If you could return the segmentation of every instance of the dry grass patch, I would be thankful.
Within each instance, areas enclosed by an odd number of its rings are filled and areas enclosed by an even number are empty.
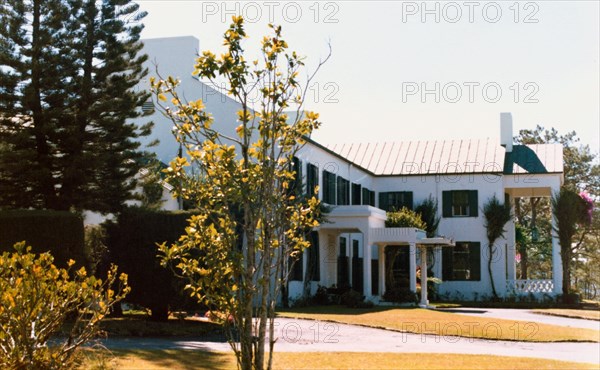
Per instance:
[[[417,308],[398,308],[376,307],[372,309],[352,309],[339,306],[317,306],[304,308],[287,310],[278,314],[285,317],[311,319],[367,326],[420,334],[429,334],[447,336],[456,336],[497,340],[536,342],[554,342],[567,341],[600,342],[600,331],[588,329],[579,329],[536,323],[489,318],[477,317]]]
[[[300,353],[275,352],[274,369],[436,369],[492,369],[496,370],[505,369],[596,369],[598,365],[552,360],[514,357],[478,355],[415,353],[355,353],[351,352],[329,353],[310,352]],[[118,369],[146,369],[150,370],[167,369],[172,370],[205,369],[231,369],[236,368],[234,355],[230,353],[193,351],[189,350],[136,350],[134,351],[119,351],[114,353],[116,357],[107,368]],[[93,364],[89,362],[84,368],[92,368]]]
[[[538,309],[533,311],[534,313],[541,314],[556,316],[571,318],[585,319],[590,320],[596,320],[600,321],[600,310],[589,310],[567,309]]]

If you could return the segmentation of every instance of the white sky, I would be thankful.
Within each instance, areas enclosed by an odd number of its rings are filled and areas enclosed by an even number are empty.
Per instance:
[[[310,70],[327,54],[327,43],[331,42],[333,54],[311,86],[307,107],[320,113],[324,125],[313,135],[319,142],[334,142],[499,137],[499,112],[512,112],[515,132],[523,128],[534,128],[536,124],[557,128],[561,134],[575,129],[582,141],[598,154],[600,145],[600,69],[599,64],[600,32],[599,27],[600,9],[598,1],[485,1],[429,2],[415,1],[340,1],[252,2],[137,0],[141,7],[149,13],[145,20],[144,38],[192,35],[200,39],[200,50],[222,51],[222,36],[235,12],[246,17],[248,35],[247,50],[257,50],[260,39],[269,32],[267,25],[270,21],[283,26],[284,37],[292,49],[307,57],[307,65]],[[436,103],[436,89],[440,99]]]

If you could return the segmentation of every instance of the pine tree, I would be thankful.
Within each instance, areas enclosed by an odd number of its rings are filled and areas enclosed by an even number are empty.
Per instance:
[[[18,207],[56,208],[58,204],[56,192],[59,178],[54,158],[58,155],[57,146],[59,131],[59,123],[66,112],[66,97],[64,88],[68,81],[64,74],[66,70],[62,68],[69,55],[63,48],[61,28],[69,12],[68,5],[57,0],[24,2],[17,0],[7,0],[2,3],[0,26],[0,110],[0,135],[5,146],[0,159],[0,199],[3,206]]]
[[[144,25],[139,22],[146,14],[128,0],[114,0],[28,1],[8,0],[3,2],[0,36],[0,109],[0,133],[4,144],[0,149],[0,207],[13,208],[25,207],[81,210],[85,209],[103,212],[118,212],[126,200],[133,198],[132,191],[136,184],[134,177],[141,165],[138,137],[149,134],[150,125],[138,129],[130,120],[143,114],[139,108],[150,95],[132,90],[147,73],[142,65],[146,57],[138,55],[142,47],[139,37]]]

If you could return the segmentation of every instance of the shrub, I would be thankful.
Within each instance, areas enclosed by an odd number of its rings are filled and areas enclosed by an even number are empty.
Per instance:
[[[413,227],[425,230],[427,226],[423,220],[421,219],[421,215],[405,207],[403,207],[400,211],[387,212],[387,218],[385,222],[385,227]]]
[[[150,309],[152,313],[151,318],[158,321],[168,321],[169,306],[181,308],[189,302],[182,292],[184,281],[176,278],[174,272],[160,265],[160,261],[157,257],[158,253],[157,243],[174,243],[183,234],[191,213],[187,212],[174,212],[146,210],[138,208],[130,208],[123,210],[116,222],[109,222],[105,225],[107,236],[106,243],[108,247],[108,262],[119,265],[122,270],[129,275],[129,283],[131,287],[131,292],[128,297],[128,302],[141,305]]]
[[[404,303],[416,303],[418,302],[416,293],[407,288],[394,287],[394,288],[386,290],[383,296],[384,299],[389,302]]]
[[[84,267],[76,271],[71,270],[75,261],[70,261],[67,269],[59,269],[53,263],[53,258],[49,252],[38,255],[31,253],[31,247],[25,247],[25,243],[16,243],[14,253],[4,252],[0,257],[0,347],[0,367],[12,369],[60,369],[73,367],[76,361],[77,349],[95,337],[100,331],[98,323],[107,315],[111,307],[122,299],[128,293],[127,276],[123,274],[117,279],[117,269],[115,265],[110,268],[104,281],[88,275]],[[68,317],[74,317],[66,336],[56,337]],[[117,280],[121,283],[117,291],[110,289]],[[54,344],[49,346],[50,338]]]
[[[354,290],[350,289],[341,295],[341,303],[346,306],[350,308],[369,308],[373,307],[373,303],[369,301],[364,301],[365,297],[360,293]]]
[[[364,300],[364,296],[358,292],[354,290],[350,289],[341,295],[341,304],[342,304],[350,308],[355,308]]]
[[[52,255],[56,264],[65,268],[70,259],[76,260],[79,264],[87,266],[89,261],[84,251],[84,230],[82,217],[73,213],[61,211],[37,210],[9,210],[0,212],[0,252],[13,250],[12,246],[16,243],[23,241],[32,248],[32,252],[41,253],[49,251]]]
[[[325,305],[330,304],[329,298],[328,289],[324,286],[319,285],[317,290],[313,298],[313,300],[314,304],[319,305]]]

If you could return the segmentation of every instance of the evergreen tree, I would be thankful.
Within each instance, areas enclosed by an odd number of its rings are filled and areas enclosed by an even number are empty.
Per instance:
[[[136,138],[149,133],[150,125],[138,129],[130,120],[143,114],[139,108],[149,96],[146,92],[136,92],[132,89],[147,74],[142,65],[146,57],[137,55],[143,46],[139,40],[143,26],[139,21],[146,15],[128,0],[76,0],[22,1],[8,0],[3,2],[0,36],[0,71],[2,78],[0,85],[0,106],[3,112],[0,118],[0,133],[5,144],[0,150],[0,207],[12,208],[27,207],[58,209],[92,210],[103,212],[118,212],[125,201],[132,198],[132,191],[136,184],[134,177],[140,167],[141,152]]]

